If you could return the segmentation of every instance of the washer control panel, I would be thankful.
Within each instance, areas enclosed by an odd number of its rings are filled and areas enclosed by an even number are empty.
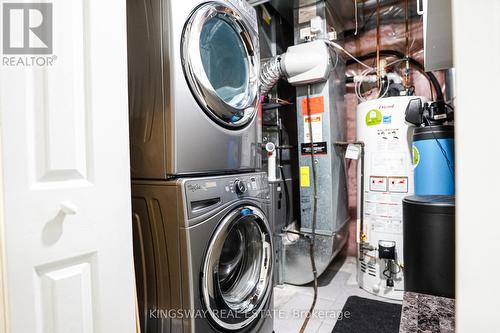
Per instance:
[[[253,173],[237,175],[199,178],[185,180],[184,189],[187,204],[188,214],[191,217],[197,216],[226,203],[245,198],[254,198],[264,200],[268,200],[270,195],[268,182],[266,172]]]
[[[230,180],[225,187],[225,192],[233,193],[239,196],[243,196],[248,193],[251,193],[255,191],[259,191],[263,189],[263,188],[267,188],[267,181],[260,179],[257,177],[242,177],[234,180],[234,181]]]

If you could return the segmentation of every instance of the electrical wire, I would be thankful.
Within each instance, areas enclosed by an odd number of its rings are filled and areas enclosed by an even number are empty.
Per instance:
[[[285,205],[286,209],[285,216],[285,220],[286,224],[288,224],[290,219],[290,206],[291,208],[290,202],[290,198],[288,190],[287,180],[286,180],[283,168],[283,164],[279,166],[281,177],[283,182],[285,195]]]
[[[330,47],[329,46],[330,53],[329,51],[331,59],[332,57],[332,53],[331,55],[332,51],[335,55],[336,56],[335,63],[332,67],[332,70],[336,68],[338,64],[339,60],[339,56],[338,52],[334,49]]]
[[[389,83],[382,94],[382,78],[380,75],[381,69],[379,68],[380,58],[380,54],[381,56],[383,51],[378,48],[376,53],[377,59],[377,67],[372,67],[364,63],[349,52],[339,44],[325,39],[325,43],[332,48],[335,48],[340,50],[350,57],[353,61],[361,65],[366,69],[361,73],[362,78],[364,78],[371,73],[375,71],[377,72],[377,78],[378,76],[377,84],[379,89],[378,92],[378,98],[382,98],[386,96],[389,90]],[[367,101],[362,95],[361,90],[362,80],[355,85],[355,92],[358,99],[362,102]],[[398,59],[392,62],[385,67],[404,61],[410,61],[407,57],[402,57],[405,59]],[[337,59],[338,63],[338,55],[336,51]],[[432,88],[431,93],[432,95]]]
[[[378,98],[384,98],[387,94],[389,92],[390,84],[389,80],[387,78],[386,87],[386,88],[383,94],[381,96],[379,92],[379,94]]]
[[[366,101],[366,98],[364,98],[362,93],[361,92],[361,87],[365,77],[375,71],[375,68],[372,68],[371,71],[367,70],[363,71],[361,75],[361,80],[357,82],[355,82],[355,86],[354,87],[356,96],[360,102],[362,102]],[[387,82],[384,92],[382,94],[382,84],[379,85],[381,86],[379,89],[377,95],[378,93],[378,98],[382,98],[386,96],[389,91],[390,83],[391,82]],[[406,60],[404,59],[397,59],[384,66],[387,68],[394,65],[402,62]]]
[[[318,296],[318,280],[316,264],[314,246],[315,248],[316,234],[317,211],[318,205],[317,178],[316,171],[313,134],[312,123],[313,122],[309,121],[310,146],[311,150],[311,167],[313,182],[313,209],[311,234],[310,245],[310,257],[313,276],[314,282],[314,292],[313,301],[304,321],[302,326],[299,332],[304,333],[307,326],[315,308]],[[311,85],[307,85],[307,114],[310,120],[311,117],[310,99],[311,93]]]
[[[286,225],[288,225],[290,217],[290,211],[291,205],[290,203],[291,201],[289,196],[288,187],[283,168],[283,150],[279,148],[279,167],[280,173],[283,183],[285,195],[285,205],[286,209],[285,216]],[[283,139],[283,129],[282,120],[281,122],[282,117],[280,115],[280,121],[278,129],[279,145],[283,145],[284,140]]]
[[[367,69],[372,69],[372,68],[361,61],[359,60],[353,55],[340,45],[332,41],[326,40],[325,39],[325,43],[331,47],[333,47],[338,49],[342,51],[352,59],[356,62],[361,65]]]
[[[373,68],[369,69],[371,70],[366,70],[362,72],[361,76],[361,80],[355,83],[355,92],[356,96],[360,102],[364,102],[368,100],[362,95],[361,91],[361,87],[365,77],[372,73],[377,69]],[[389,82],[383,94],[382,93],[382,77],[380,77],[378,81],[379,82],[378,87],[378,98],[382,98],[386,96],[389,90]],[[396,64],[396,61],[392,62]]]
[[[409,60],[411,65],[424,75],[429,81],[433,87],[436,93],[436,101],[444,101],[444,95],[442,91],[442,87],[436,77],[432,72],[426,72],[422,64],[413,58],[410,57]],[[405,59],[407,57],[402,53],[395,50],[380,50],[380,54],[384,56],[391,56],[396,57],[401,59]],[[361,56],[358,56],[356,61],[351,60],[347,60],[346,65],[351,65],[356,62],[374,58],[376,55],[375,51]]]
[[[361,74],[361,80],[355,84],[355,93],[359,101],[363,102],[367,100],[362,96],[361,91],[361,86],[366,76],[371,73],[376,69],[372,68],[369,70],[364,70]],[[379,90],[379,95],[380,93],[380,88]]]
[[[393,275],[399,274],[402,270],[402,266],[395,261],[390,262],[388,261],[387,261],[385,270],[383,272],[384,277],[388,278],[386,279],[391,279]],[[398,267],[398,270],[396,272],[392,270],[392,262],[393,263]],[[388,275],[385,273],[389,272],[390,274]]]
[[[386,69],[388,67],[390,67],[396,64],[406,61],[406,59],[397,59],[391,62],[386,65]]]
[[[388,263],[386,264],[386,268],[383,272],[383,276],[387,278],[388,279],[392,279],[392,272],[390,268],[390,264]],[[385,274],[388,272],[389,272],[389,274]]]

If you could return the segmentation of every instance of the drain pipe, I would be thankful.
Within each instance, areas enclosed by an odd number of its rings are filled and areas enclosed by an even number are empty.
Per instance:
[[[269,182],[273,182],[277,180],[276,169],[276,161],[277,157],[276,148],[275,144],[272,142],[268,142],[265,146],[266,152],[267,150],[268,162],[268,178]]]

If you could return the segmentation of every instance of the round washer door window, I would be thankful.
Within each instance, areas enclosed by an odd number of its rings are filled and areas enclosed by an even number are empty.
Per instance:
[[[202,294],[203,302],[214,324],[227,331],[238,330],[250,325],[263,315],[263,308],[268,300],[269,293],[272,287],[272,257],[271,234],[265,216],[257,207],[246,206],[239,208],[231,213],[222,221],[211,239],[205,258],[202,270]]]
[[[243,127],[252,121],[256,114],[258,99],[258,76],[259,72],[258,61],[258,55],[255,51],[258,47],[256,37],[250,31],[241,15],[235,10],[227,5],[216,2],[210,2],[199,7],[191,16],[186,25],[182,41],[182,56],[185,74],[191,90],[201,107],[217,123],[227,128],[239,128]]]

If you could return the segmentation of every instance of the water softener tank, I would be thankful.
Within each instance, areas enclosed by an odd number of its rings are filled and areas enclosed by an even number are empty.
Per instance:
[[[455,297],[455,201],[454,196],[408,196],[403,201],[404,274],[405,280],[405,291],[408,291],[451,298]]]
[[[413,161],[415,168],[414,172],[415,194],[419,196],[432,195],[455,195],[454,172],[454,127],[446,125],[436,125],[416,128],[414,132],[413,141]]]

